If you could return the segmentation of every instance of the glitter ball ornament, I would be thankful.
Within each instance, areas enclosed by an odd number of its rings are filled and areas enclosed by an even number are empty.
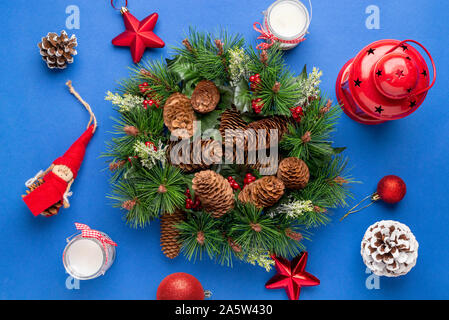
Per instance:
[[[205,296],[204,290],[201,284],[198,279],[191,275],[183,272],[175,273],[168,276],[162,280],[158,287],[156,296],[157,300],[204,300]]]
[[[400,177],[393,175],[388,175],[381,179],[378,184],[377,189],[377,195],[384,201],[388,203],[396,203],[402,200],[406,193],[406,185],[404,181]]]
[[[418,249],[419,245],[409,227],[399,222],[390,220],[383,220],[375,223],[368,228],[361,243],[361,254],[366,265],[373,273],[380,276],[395,277],[404,275],[410,271],[416,264],[418,253]]]
[[[345,218],[350,214],[355,213],[364,209],[370,206],[375,202],[379,200],[382,200],[387,203],[393,204],[398,202],[402,200],[406,193],[406,185],[404,181],[399,177],[395,175],[387,175],[382,178],[378,183],[376,192],[366,197],[355,206],[339,220],[341,221]],[[359,209],[357,209],[363,202],[370,198],[371,202],[363,207]]]

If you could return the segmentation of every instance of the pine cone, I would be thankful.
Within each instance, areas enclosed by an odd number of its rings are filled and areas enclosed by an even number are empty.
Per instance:
[[[59,69],[65,69],[67,66],[67,64],[73,63],[74,59],[73,56],[77,55],[77,51],[75,49],[77,45],[77,40],[75,35],[73,35],[69,38],[66,31],[62,30],[60,36],[55,33],[51,32],[47,34],[47,36],[42,38],[42,41],[38,45],[42,58],[47,64],[50,69],[58,68]]]
[[[258,145],[258,130],[264,129],[267,138],[265,148],[268,149],[270,148],[270,129],[278,129],[278,142],[282,139],[283,135],[288,131],[288,127],[289,121],[286,117],[277,116],[273,116],[256,121],[251,123],[247,126],[247,130],[251,129],[255,131],[247,131],[247,135],[249,138],[247,144],[248,150],[252,150],[261,148],[263,147]]]
[[[182,138],[187,138],[193,136],[194,130],[194,125],[195,117],[193,109],[191,105],[190,99],[186,96],[180,93],[173,93],[167,100],[164,106],[163,114],[164,122],[165,124],[172,134]],[[179,129],[183,131],[174,131]]]
[[[212,215],[215,218],[219,218],[225,214],[234,207],[234,195],[233,190],[228,181],[222,175],[210,170],[206,170],[196,173],[192,181],[192,187],[195,192],[195,194],[199,199],[205,211]]]
[[[415,266],[418,254],[418,249],[419,245],[409,227],[399,222],[390,220],[384,220],[375,223],[368,228],[361,243],[361,254],[366,265],[373,273],[380,276],[395,277],[406,274]]]
[[[294,157],[290,157],[281,161],[278,168],[277,177],[283,181],[286,188],[291,189],[304,189],[308,183],[310,176],[308,167],[305,162],[298,158]]]
[[[178,238],[179,234],[179,230],[175,226],[184,220],[185,216],[183,212],[177,209],[173,214],[166,213],[161,216],[160,223],[161,230],[160,235],[161,250],[163,251],[164,255],[171,259],[177,257],[180,251],[181,246]]]
[[[225,131],[228,130],[240,130],[242,131],[246,129],[247,123],[243,120],[239,111],[238,112],[234,106],[232,109],[228,109],[226,110],[221,114],[219,131],[220,131],[223,141],[224,144],[225,140]]]
[[[196,112],[204,114],[213,111],[216,107],[220,99],[220,93],[218,89],[215,84],[211,81],[207,80],[201,80],[197,85],[191,97],[191,101],[193,108]]]
[[[41,215],[48,217],[55,215],[59,212],[59,210],[62,206],[63,205],[62,201],[59,201],[42,212]],[[30,193],[44,183],[43,179],[38,179],[37,181],[32,184],[26,192],[28,194]],[[22,195],[22,197],[25,197],[25,195]]]
[[[182,155],[182,147],[179,147],[178,154],[171,154],[174,147],[175,148],[178,142],[171,141],[169,144],[166,155],[168,160],[171,165],[175,166],[188,173],[209,168],[212,164],[220,161],[222,157],[222,146],[218,141],[209,139],[211,140],[201,140],[201,152],[195,148],[199,148],[198,142],[190,142],[189,148],[191,153],[187,156]]]
[[[277,203],[284,193],[285,189],[284,183],[281,180],[274,176],[265,176],[246,186],[240,193],[238,197],[239,200],[244,203],[248,202],[252,203],[258,208],[270,207]]]

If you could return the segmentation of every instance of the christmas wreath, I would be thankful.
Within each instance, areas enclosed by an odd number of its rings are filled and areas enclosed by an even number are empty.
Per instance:
[[[334,148],[331,138],[340,114],[340,108],[322,96],[319,87],[321,72],[315,68],[309,75],[305,67],[297,77],[289,71],[284,62],[282,51],[275,47],[260,51],[247,47],[240,36],[230,36],[225,33],[215,36],[191,30],[188,36],[176,50],[173,58],[154,62],[146,62],[132,67],[130,77],[122,81],[116,93],[107,92],[106,99],[112,102],[119,114],[115,127],[116,136],[108,143],[105,155],[108,159],[113,191],[110,196],[116,206],[124,210],[126,222],[135,227],[144,227],[152,220],[160,218],[162,250],[167,257],[174,259],[181,251],[190,261],[207,256],[229,266],[236,259],[259,265],[269,270],[273,262],[271,255],[287,257],[294,256],[304,250],[303,239],[309,239],[312,228],[327,224],[330,220],[329,209],[346,205],[345,199],[350,195],[347,186],[352,180],[346,169],[347,160],[340,154],[345,148]]]

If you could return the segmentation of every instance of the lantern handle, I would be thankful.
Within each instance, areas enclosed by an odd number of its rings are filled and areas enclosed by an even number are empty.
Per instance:
[[[416,44],[418,45],[425,51],[429,58],[432,64],[433,72],[433,79],[431,83],[428,87],[424,88],[413,93],[412,96],[415,96],[422,93],[427,91],[431,88],[432,88],[436,80],[436,69],[434,61],[431,55],[427,49],[420,43],[414,40],[409,39],[399,42],[398,44],[384,54],[388,54],[395,50],[402,45],[407,42],[411,42]]]

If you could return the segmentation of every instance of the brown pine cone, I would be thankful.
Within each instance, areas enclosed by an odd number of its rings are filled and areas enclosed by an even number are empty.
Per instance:
[[[55,215],[58,213],[63,204],[62,201],[59,201],[42,212],[41,215],[48,217]],[[26,192],[28,194],[30,193],[42,184],[44,183],[43,179],[38,179],[37,181],[32,184]],[[22,197],[25,197],[25,195],[22,195]]]
[[[190,150],[190,154],[184,157],[181,146],[179,146],[178,154],[171,154],[174,147],[176,147],[178,142],[172,141],[170,142],[166,152],[167,158],[170,164],[179,168],[188,173],[209,168],[214,163],[218,163],[222,157],[222,146],[218,141],[209,139],[211,140],[201,140],[200,146],[197,139],[195,142],[190,142],[189,148]],[[201,144],[201,153],[199,149]]]
[[[160,240],[161,250],[163,251],[164,255],[171,259],[175,258],[180,252],[181,245],[178,239],[179,234],[179,230],[175,226],[184,220],[185,216],[183,212],[177,209],[173,214],[166,213],[161,216],[160,223],[161,230],[160,235]]]
[[[284,159],[280,162],[277,174],[277,177],[283,181],[286,188],[291,189],[304,189],[308,183],[310,176],[309,169],[305,162],[298,158],[294,157],[291,157]]]
[[[266,137],[266,144],[263,149],[270,149],[270,129],[278,129],[278,142],[282,139],[283,135],[288,131],[288,127],[289,121],[286,117],[278,116],[273,116],[256,121],[251,123],[247,126],[248,146],[248,150],[259,149],[263,147],[258,145],[258,130],[264,129]],[[251,131],[250,129],[255,130]]]
[[[172,134],[182,138],[187,138],[193,136],[194,131],[194,127],[195,115],[189,98],[181,93],[173,93],[167,100],[164,106],[163,111],[164,124],[165,124]]]
[[[246,129],[247,123],[243,120],[239,111],[234,107],[231,108],[224,111],[221,115],[220,120],[220,125],[219,130],[221,134],[223,140],[223,144],[225,141],[225,131],[228,130],[240,130],[242,131]]]
[[[222,175],[210,170],[207,170],[196,173],[192,181],[192,187],[195,192],[195,194],[199,199],[205,211],[212,215],[215,218],[219,218],[225,214],[230,210],[233,209],[235,200],[233,190],[228,181]]]
[[[238,198],[242,202],[250,202],[254,204],[258,208],[270,207],[277,203],[283,195],[285,191],[285,187],[283,182],[275,176],[266,176],[259,179],[245,187],[240,193]]]
[[[215,109],[220,99],[220,93],[218,89],[215,84],[211,81],[207,80],[201,80],[197,85],[191,97],[191,102],[194,110],[197,112],[202,114],[211,112]]]
[[[69,38],[66,31],[62,30],[59,36],[55,33],[51,32],[47,34],[47,36],[42,38],[42,41],[38,45],[42,58],[47,64],[50,69],[58,68],[59,69],[65,69],[67,66],[67,64],[73,63],[74,59],[73,56],[77,55],[76,47],[77,45],[77,40],[74,34]]]

